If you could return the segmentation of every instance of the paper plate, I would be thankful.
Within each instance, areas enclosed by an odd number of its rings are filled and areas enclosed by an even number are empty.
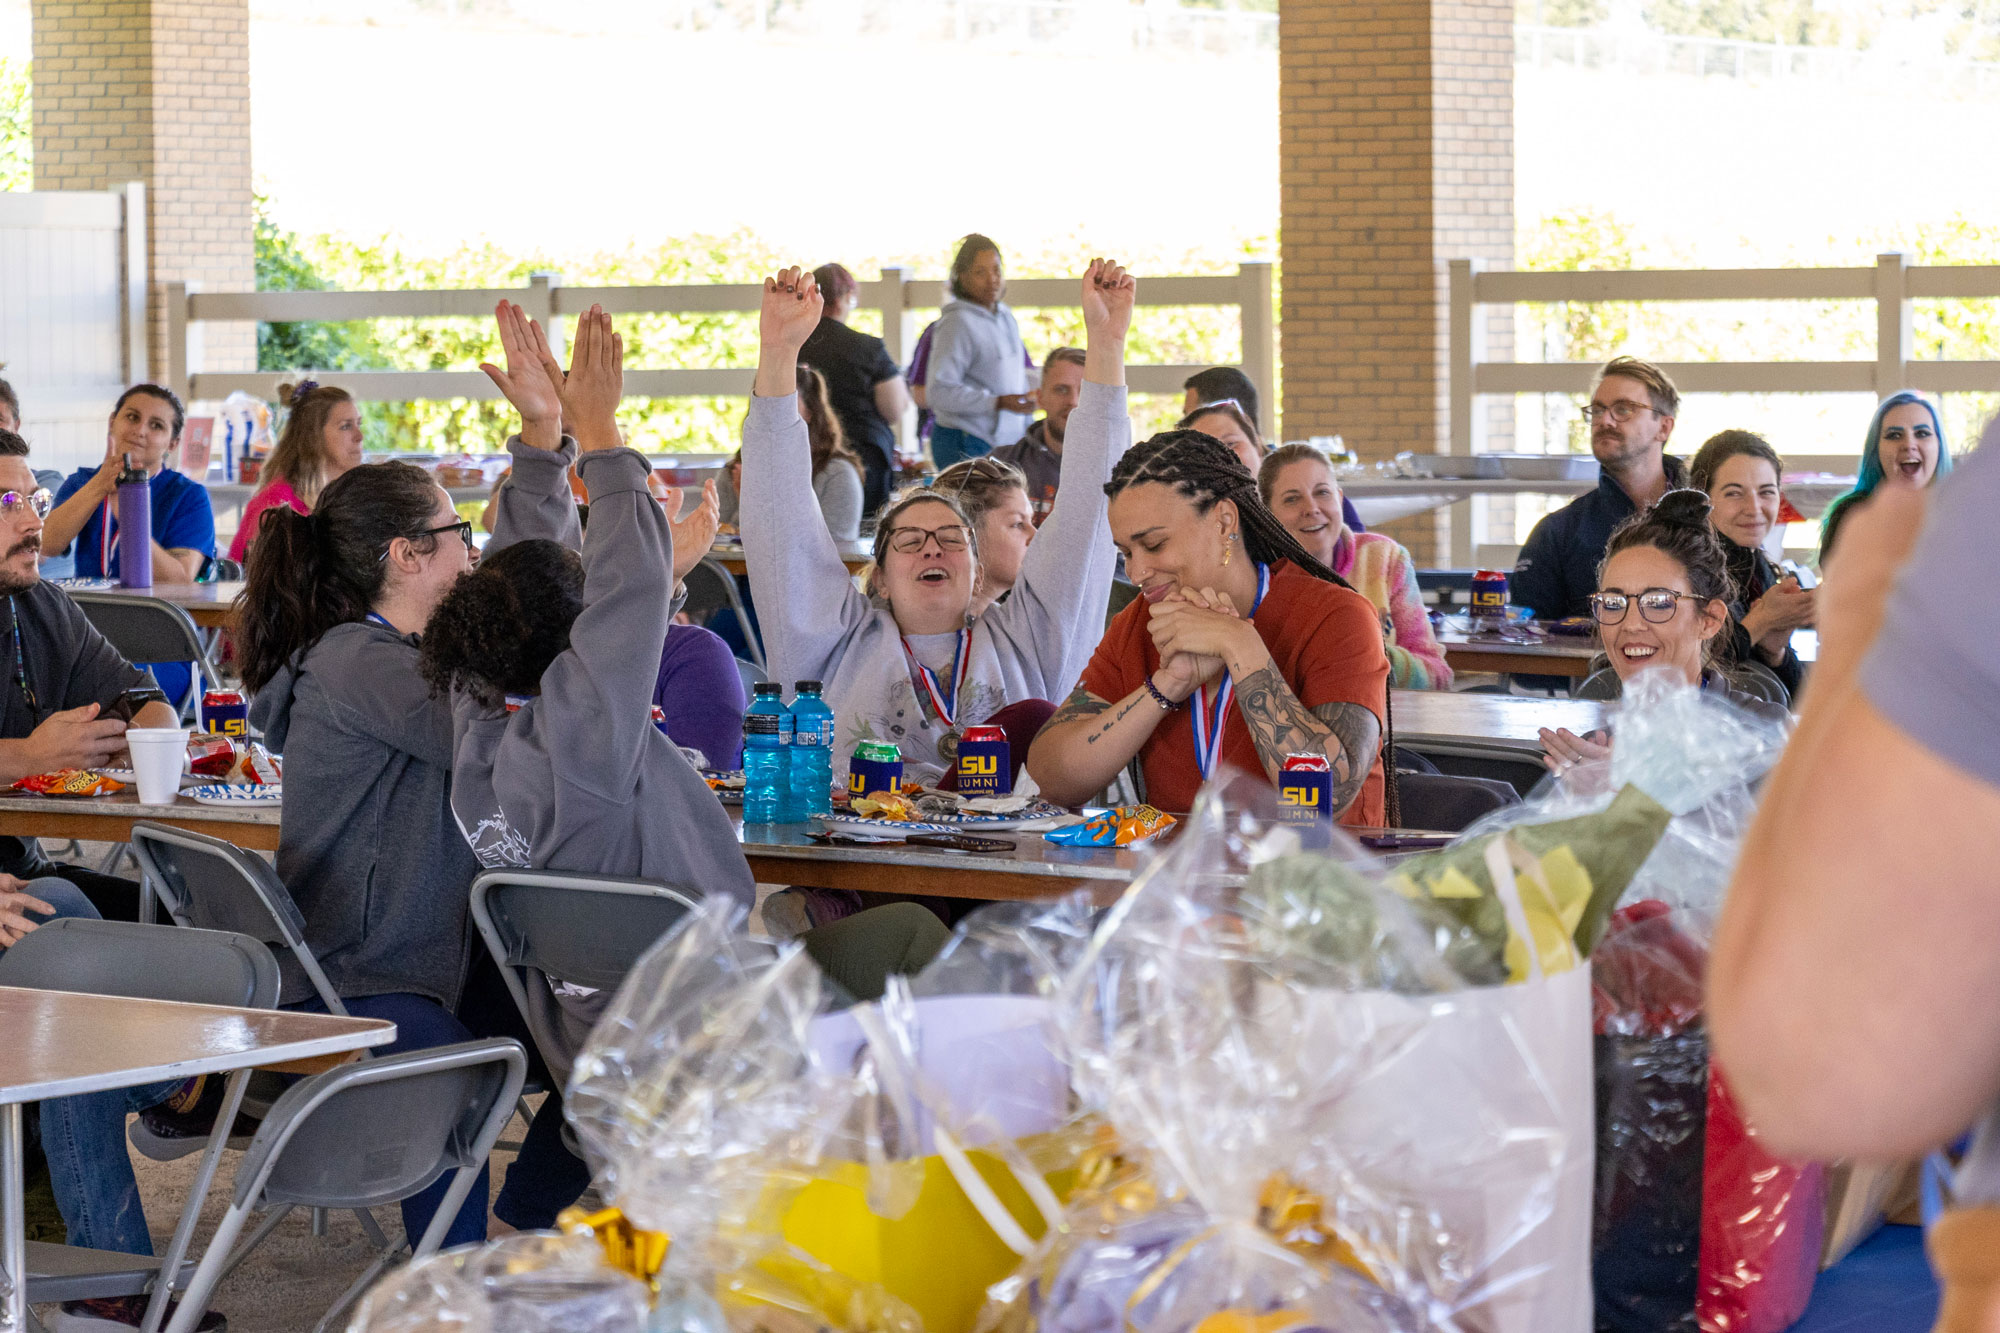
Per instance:
[[[183,794],[202,804],[218,806],[279,806],[282,799],[282,785],[255,786],[222,784],[209,784],[186,789]]]
[[[841,814],[816,815],[812,818],[828,831],[881,839],[898,839],[914,833],[953,834],[965,832],[968,826],[963,824],[923,821],[896,821]],[[993,825],[983,825],[990,830]]]

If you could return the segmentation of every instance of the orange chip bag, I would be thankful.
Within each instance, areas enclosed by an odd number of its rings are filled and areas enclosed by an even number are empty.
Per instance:
[[[123,790],[125,785],[95,770],[83,769],[67,769],[52,773],[28,776],[14,783],[14,789],[45,795],[100,795],[113,793]]]

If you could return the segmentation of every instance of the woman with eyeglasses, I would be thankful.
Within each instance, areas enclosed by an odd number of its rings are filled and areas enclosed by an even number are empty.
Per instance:
[[[1730,624],[1729,605],[1736,595],[1722,546],[1711,524],[1709,499],[1697,489],[1669,491],[1656,505],[1621,524],[1611,536],[1590,605],[1611,666],[1581,686],[1577,697],[1611,699],[1621,695],[1623,684],[1643,671],[1664,669],[1753,713],[1780,720],[1790,716],[1784,708],[1738,690],[1711,659],[1713,646]],[[1540,731],[1546,767],[1559,774],[1581,762],[1608,758],[1612,743],[1608,732],[1594,731],[1580,736],[1568,729]]]
[[[418,666],[419,637],[446,594],[474,564],[471,529],[431,476],[409,463],[387,462],[355,467],[328,484],[310,515],[276,505],[264,517],[233,627],[245,686],[253,692],[251,716],[272,749],[284,753],[286,789],[275,868],[304,916],[304,937],[349,1013],[395,1021],[399,1035],[389,1051],[421,1049],[487,1035],[521,1035],[519,1017],[469,923],[468,890],[480,867],[451,813],[453,730],[448,702],[433,698]],[[495,1204],[496,1215],[518,1227],[549,1225],[572,1178],[583,1170],[559,1143],[559,1114],[542,1123]],[[487,1191],[481,1182],[447,1233],[450,1243],[469,1243],[485,1236]],[[402,1205],[405,1226],[422,1235],[445,1191],[443,1181]],[[308,979],[287,958],[281,1002],[288,1007],[323,1007]]]
[[[1072,685],[1100,633],[1113,562],[1102,487],[1129,441],[1122,356],[1136,285],[1120,266],[1094,260],[1081,285],[1090,359],[1080,400],[1067,427],[1061,487],[1053,510],[1027,551],[1008,599],[976,610],[982,555],[979,532],[955,496],[933,489],[909,492],[881,513],[875,536],[874,599],[857,591],[823,527],[797,521],[812,510],[809,440],[793,400],[797,350],[818,322],[821,297],[810,274],[790,268],[766,282],[761,319],[762,349],[744,440],[743,541],[776,680],[819,679],[836,717],[835,769],[842,775],[858,742],[875,739],[898,744],[910,777],[936,779],[954,764],[958,734],[1010,704],[1054,698]]]

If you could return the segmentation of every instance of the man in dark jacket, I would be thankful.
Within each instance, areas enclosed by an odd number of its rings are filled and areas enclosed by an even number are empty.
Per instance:
[[[1060,347],[1050,352],[1043,364],[1040,384],[1034,395],[1044,415],[1029,425],[1020,442],[994,450],[993,457],[1019,467],[1027,480],[1027,488],[1035,525],[1039,528],[1052,509],[1060,479],[1062,449],[1067,421],[1076,403],[1083,378],[1084,354],[1079,348]]]
[[[1658,501],[1667,490],[1689,485],[1685,463],[1663,452],[1675,424],[1680,394],[1659,367],[1633,357],[1618,357],[1604,365],[1584,415],[1590,426],[1592,451],[1602,467],[1599,486],[1538,522],[1520,553],[1509,590],[1514,604],[1532,608],[1538,618],[1551,619],[1586,615],[1611,532],[1620,522]]]

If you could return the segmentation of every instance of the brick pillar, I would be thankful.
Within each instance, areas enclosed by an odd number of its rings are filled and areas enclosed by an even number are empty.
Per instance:
[[[135,179],[147,184],[149,272],[149,356],[155,380],[167,373],[163,284],[182,280],[210,290],[252,290],[254,282],[247,0],[32,0],[34,176],[37,190],[93,190],[113,188]],[[253,325],[209,325],[203,341],[202,370],[253,369],[256,361]]]
[[[1366,459],[1444,449],[1449,438],[1446,261],[1467,256],[1510,267],[1513,255],[1513,0],[1287,0],[1279,7],[1282,257],[1283,435],[1291,439],[1338,433]],[[1392,526],[1421,564],[1444,559],[1444,510]],[[1502,316],[1488,324],[1488,356],[1511,356],[1511,321]],[[1511,404],[1497,402],[1488,423],[1488,448],[1511,436]]]

